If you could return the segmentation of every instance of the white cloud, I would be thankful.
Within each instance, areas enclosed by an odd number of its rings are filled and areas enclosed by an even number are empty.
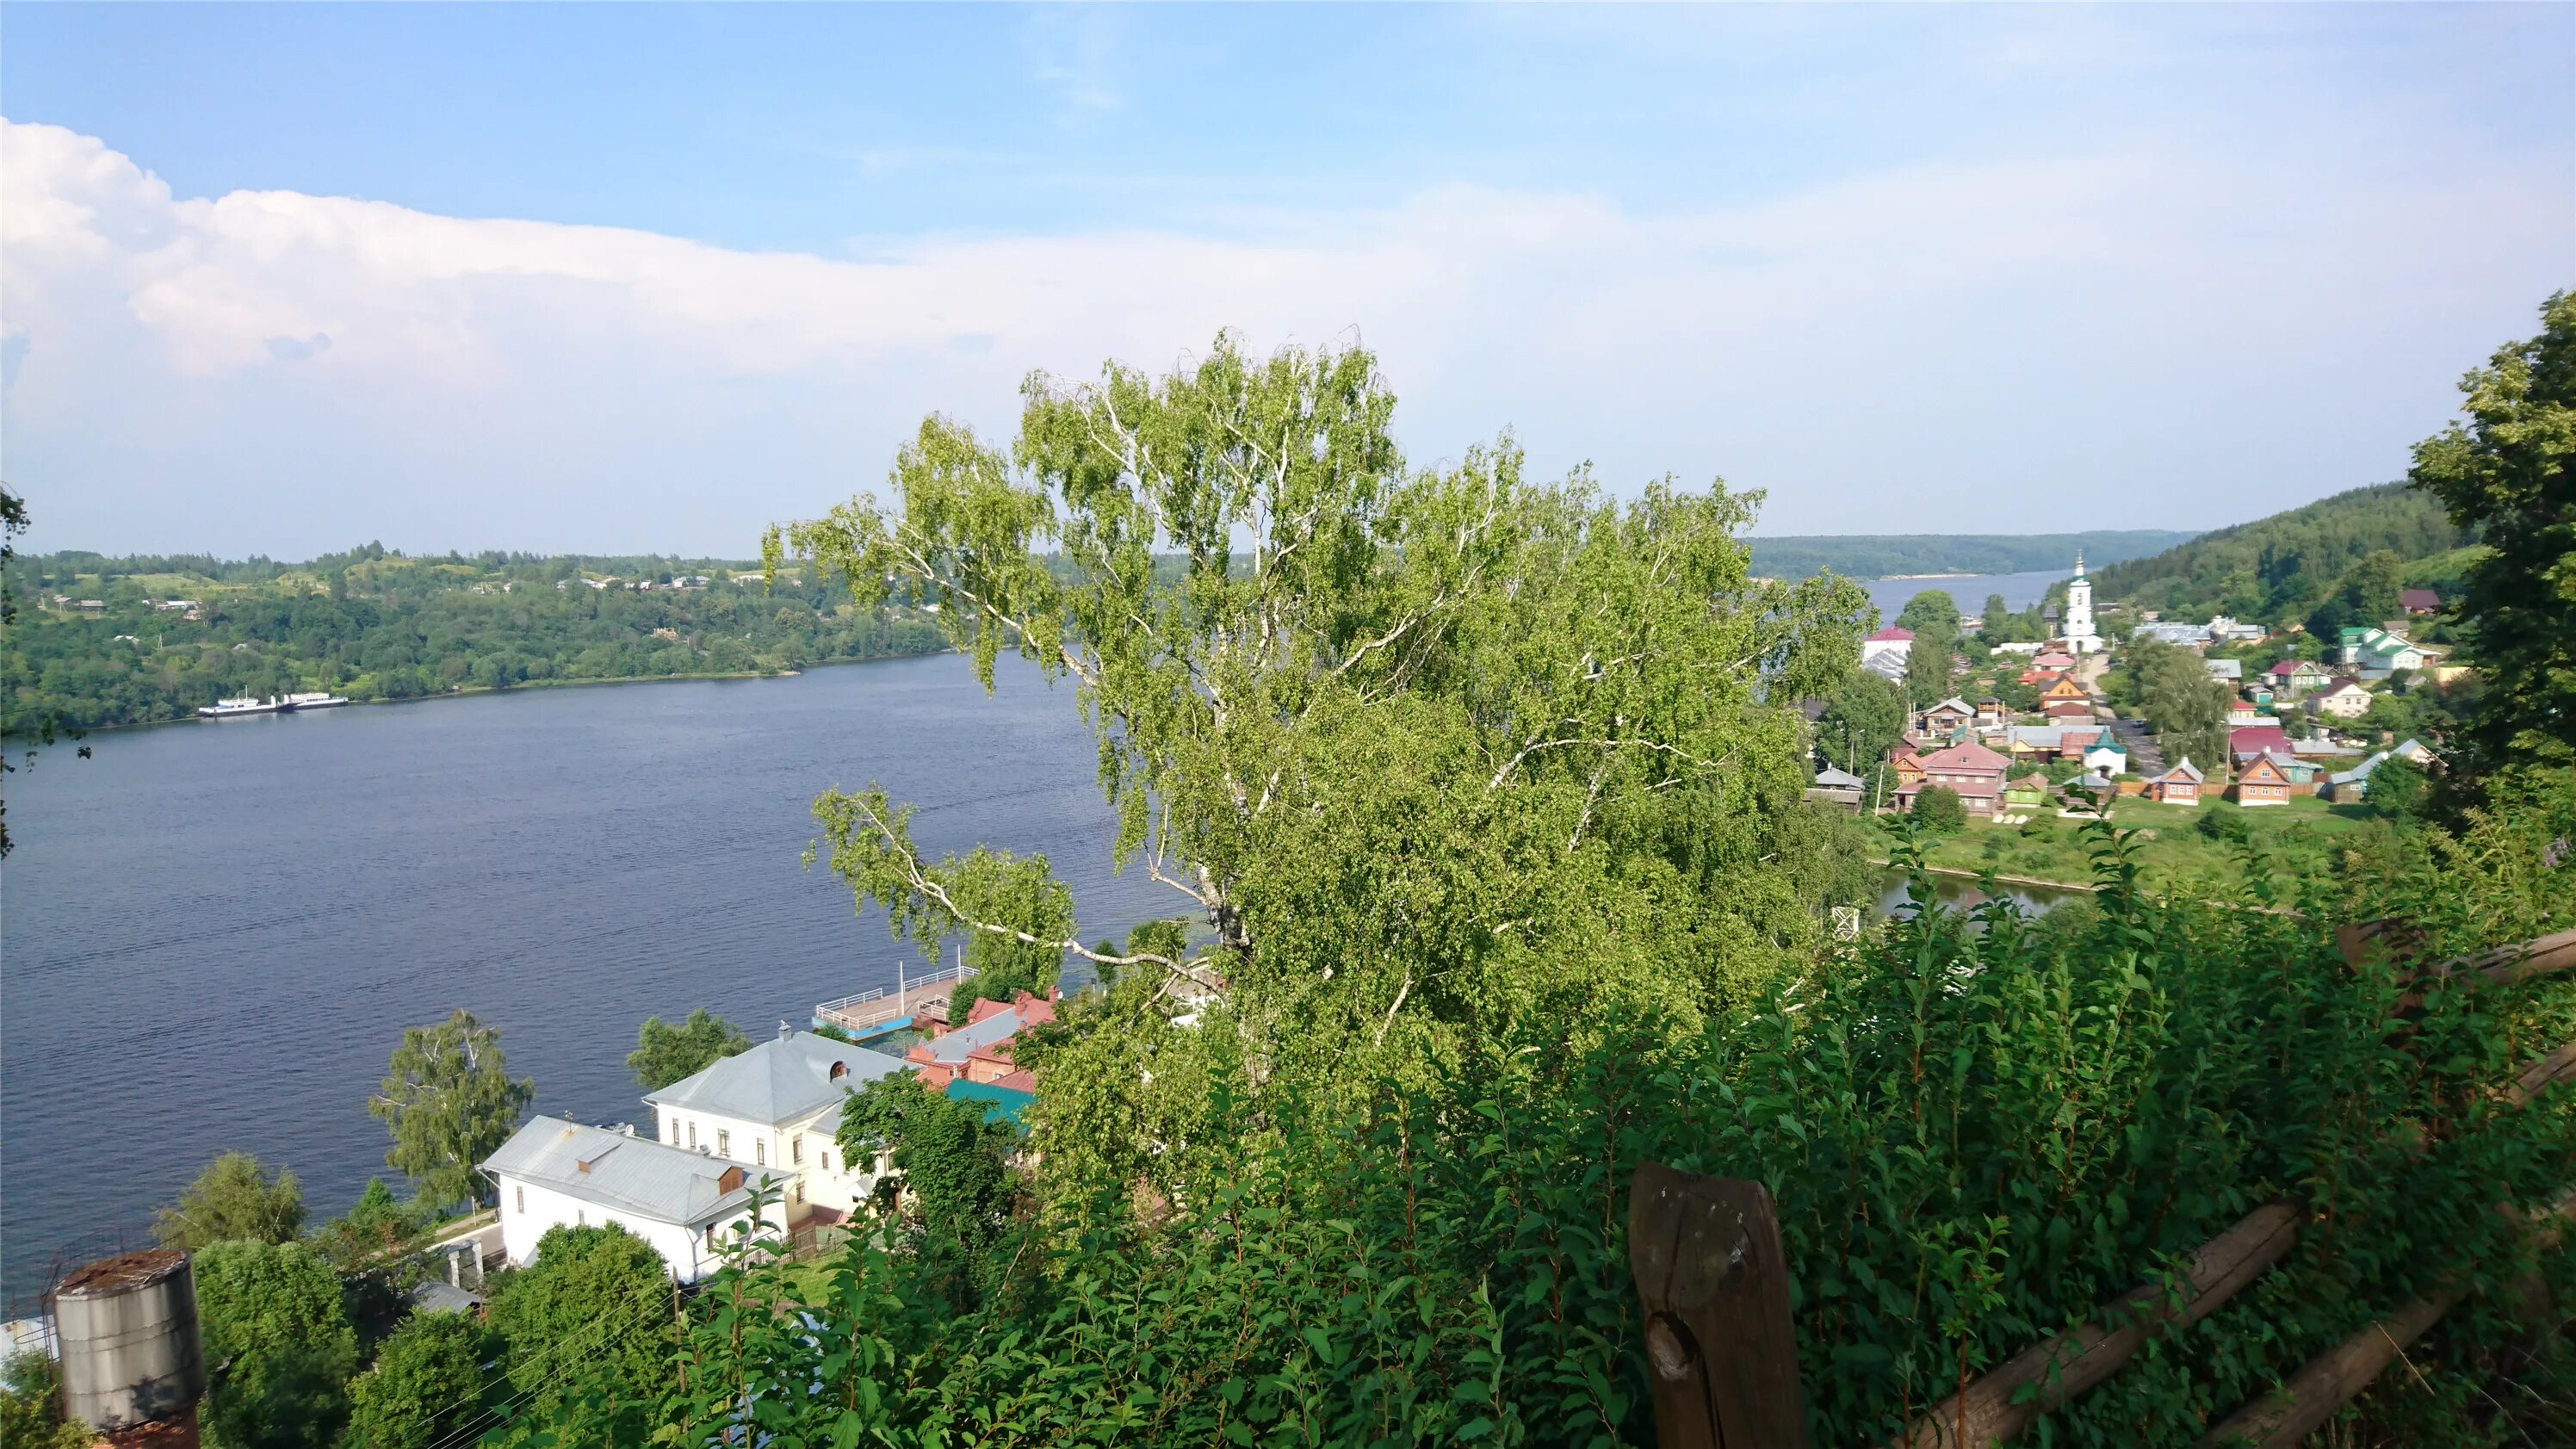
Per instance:
[[[2404,446],[2449,410],[2448,381],[2528,320],[2576,240],[2560,196],[2511,173],[2379,157],[2368,175],[2126,149],[2076,158],[1922,167],[1836,182],[1740,208],[1645,216],[1593,198],[1450,187],[1384,210],[1275,219],[1224,237],[1160,231],[870,240],[857,260],[735,251],[626,229],[437,216],[386,203],[265,191],[187,200],[102,142],[47,125],[6,124],[0,144],[0,314],[14,368],[0,406],[12,480],[37,500],[37,545],[302,551],[374,536],[409,546],[745,548],[765,520],[813,511],[873,480],[924,411],[954,411],[1006,432],[1024,370],[1087,374],[1105,357],[1160,367],[1233,325],[1259,346],[1363,333],[1404,401],[1398,425],[1417,455],[1446,456],[1510,423],[1551,467],[1590,456],[1619,487],[1667,470],[1773,488],[1769,532],[2077,527],[2065,500],[2089,488],[2141,522],[2219,523],[2401,470]]]

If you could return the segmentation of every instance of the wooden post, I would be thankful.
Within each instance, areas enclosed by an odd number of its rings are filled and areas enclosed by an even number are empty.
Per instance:
[[[1805,1449],[1808,1444],[1790,1304],[1789,1280],[1773,1204],[1759,1182],[1689,1175],[1649,1162],[1633,1176],[1630,1199],[1630,1259],[1645,1315],[1644,1330],[1659,1445],[1666,1449]]]

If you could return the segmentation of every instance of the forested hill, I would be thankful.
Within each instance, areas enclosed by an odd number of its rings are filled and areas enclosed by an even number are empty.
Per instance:
[[[356,700],[402,699],[476,688],[778,672],[816,663],[938,652],[946,647],[932,623],[907,609],[864,611],[792,569],[770,590],[754,564],[709,559],[556,557],[498,553],[413,557],[371,546],[303,563],[61,553],[12,560],[6,581],[18,615],[0,655],[6,689],[0,721],[12,733],[181,719],[218,698],[328,689]]]
[[[1792,580],[1828,570],[1846,577],[1865,578],[1951,574],[1992,574],[2070,568],[2078,550],[2090,565],[2144,556],[2194,537],[2188,532],[2169,530],[2122,530],[2056,534],[2004,535],[1878,535],[1758,537],[1749,539],[1756,574]]]
[[[2475,537],[2449,520],[2439,501],[2400,481],[2353,489],[2289,511],[2205,534],[2160,553],[2098,570],[2098,597],[2195,616],[2216,613],[2267,623],[2305,621],[2340,598],[2357,617],[2384,618],[2396,584],[2442,587],[2456,581]]]

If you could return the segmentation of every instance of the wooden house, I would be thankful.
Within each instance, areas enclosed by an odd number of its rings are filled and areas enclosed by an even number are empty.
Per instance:
[[[2146,798],[2162,803],[2198,806],[2206,776],[2187,757],[2162,774],[2146,779],[2142,793]]]
[[[2277,764],[2273,756],[2267,753],[2258,756],[2240,768],[2232,792],[2241,807],[2288,804],[2292,787],[2286,774]]]

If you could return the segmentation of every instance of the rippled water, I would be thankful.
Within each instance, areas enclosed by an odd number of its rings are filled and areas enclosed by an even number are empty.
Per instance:
[[[1892,622],[1917,593],[1936,590],[1948,593],[1959,609],[1972,614],[1980,612],[1988,595],[2002,594],[2007,609],[2018,611],[2033,606],[2043,598],[2051,586],[2072,576],[2072,568],[2003,574],[1905,579],[1859,579],[1872,602],[1880,609],[1883,621]]]
[[[1094,751],[1071,694],[1004,660],[998,697],[986,699],[964,659],[952,656],[822,669],[794,679],[546,690],[97,735],[90,762],[56,749],[8,782],[12,854],[0,893],[0,1272],[12,1294],[32,1288],[59,1245],[100,1225],[141,1224],[218,1151],[241,1148],[300,1175],[313,1219],[342,1210],[381,1166],[387,1136],[364,1109],[404,1025],[436,1021],[461,1005],[500,1027],[512,1074],[535,1078],[537,1111],[599,1121],[634,1119],[639,1091],[622,1065],[642,1017],[708,1006],[758,1035],[830,998],[893,982],[900,947],[828,872],[801,870],[814,793],[875,782],[919,805],[915,841],[935,852],[986,842],[1047,854],[1076,896],[1085,940],[1188,905],[1176,892],[1108,869],[1114,822],[1093,784]]]

